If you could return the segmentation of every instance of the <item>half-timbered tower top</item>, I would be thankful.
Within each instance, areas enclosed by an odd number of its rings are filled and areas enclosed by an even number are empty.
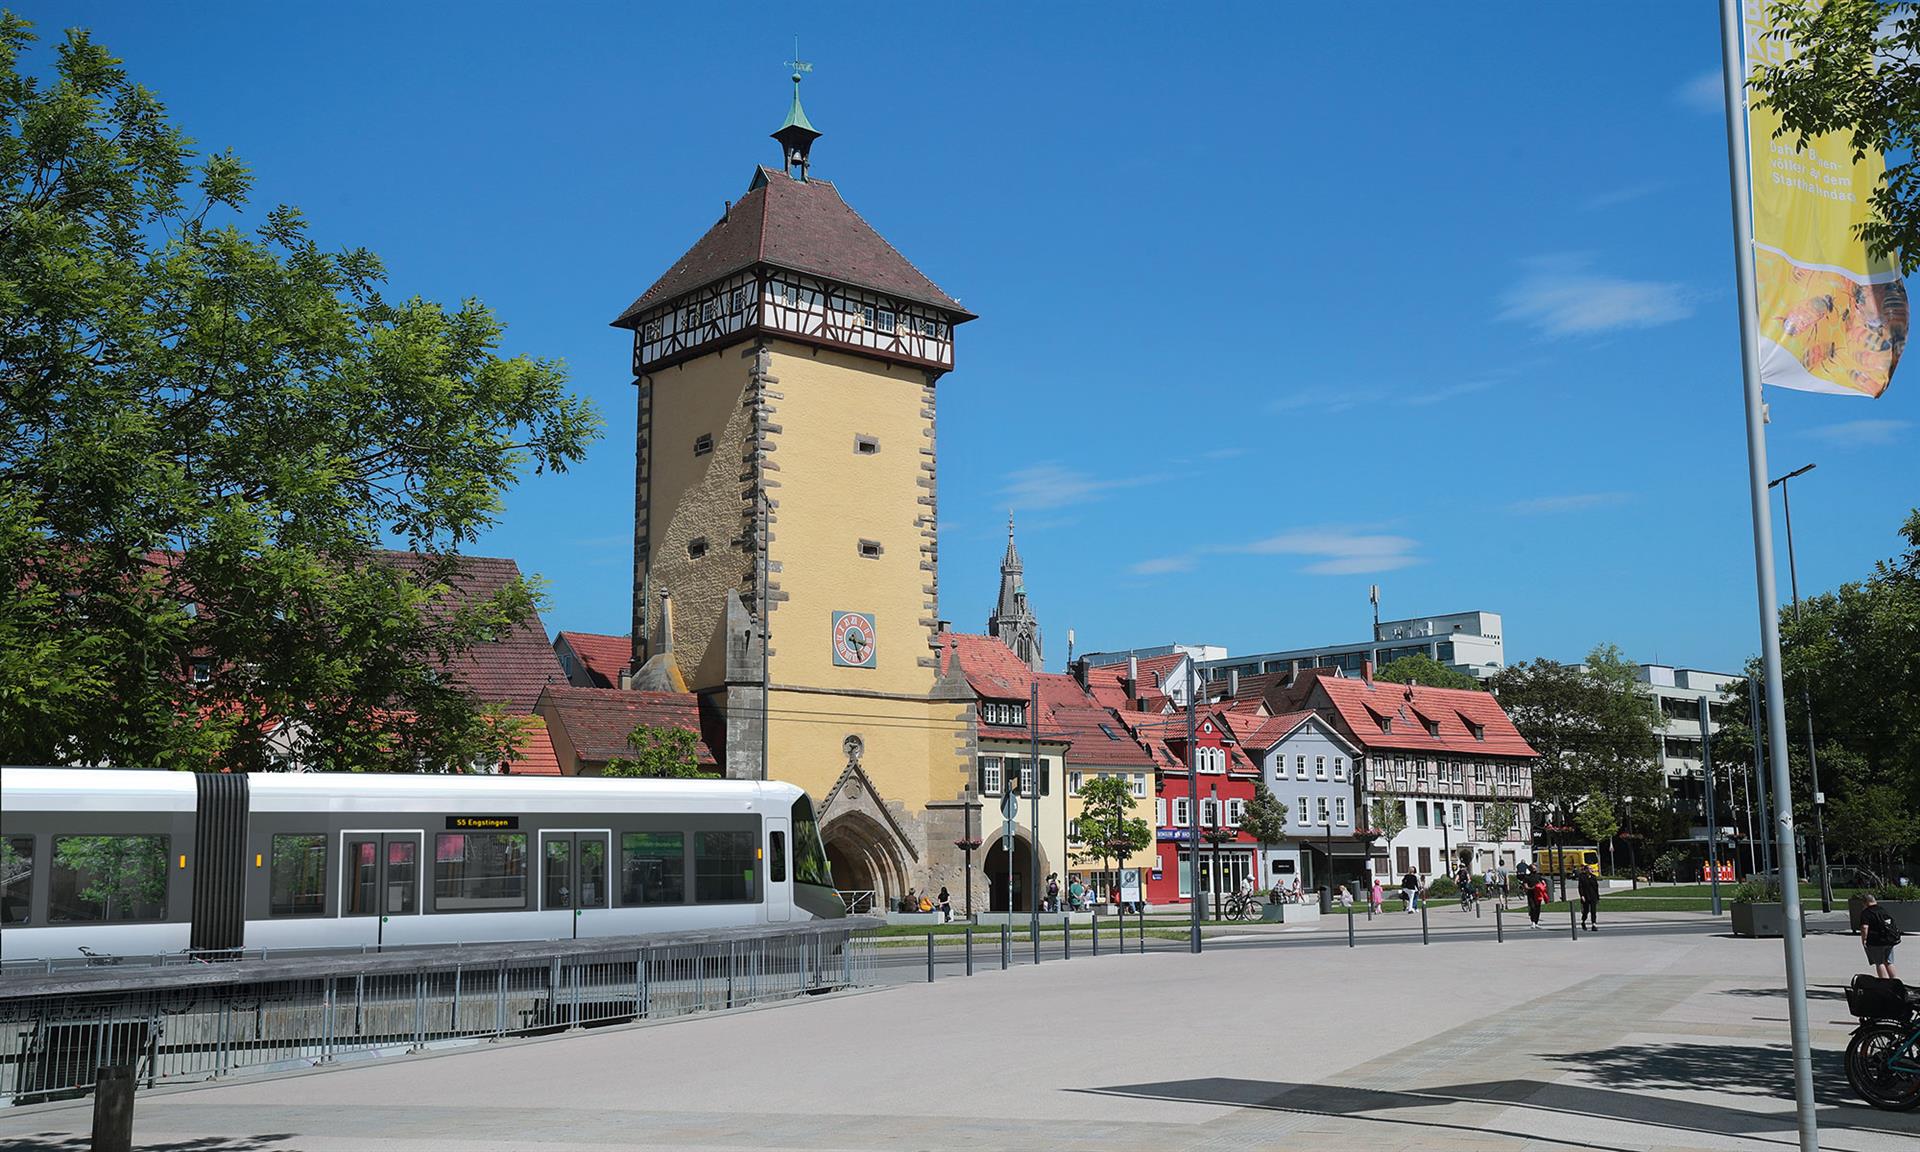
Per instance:
[[[675,364],[750,335],[774,336],[944,371],[953,368],[953,326],[976,318],[910,263],[843,200],[833,182],[808,178],[810,145],[819,136],[800,107],[797,88],[786,122],[772,135],[782,144],[784,169],[757,166],[748,189],[687,253],[612,322],[635,332],[634,369],[636,376]]]

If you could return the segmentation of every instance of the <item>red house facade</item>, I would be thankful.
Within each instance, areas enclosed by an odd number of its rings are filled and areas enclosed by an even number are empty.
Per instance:
[[[1193,732],[1193,773],[1189,773],[1187,722],[1184,712],[1157,714],[1126,712],[1119,714],[1152,755],[1156,765],[1154,864],[1143,881],[1145,901],[1154,905],[1187,905],[1196,895],[1211,902],[1216,893],[1223,900],[1251,876],[1258,886],[1257,843],[1241,829],[1242,818],[1260,777],[1258,767],[1245,755],[1233,733],[1213,709],[1202,709],[1195,718]],[[1198,870],[1194,869],[1192,852],[1197,842],[1199,851]]]

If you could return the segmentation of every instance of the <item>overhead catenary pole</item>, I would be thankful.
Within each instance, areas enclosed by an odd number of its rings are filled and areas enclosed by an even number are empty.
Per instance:
[[[1190,930],[1190,952],[1202,952],[1202,901],[1199,889],[1200,868],[1199,841],[1200,812],[1198,795],[1195,710],[1195,681],[1193,660],[1189,655],[1187,662],[1186,739],[1186,757],[1189,780],[1190,824],[1188,831],[1190,865],[1189,878],[1191,923]]]
[[[1815,825],[1815,841],[1822,912],[1831,912],[1833,905],[1824,831],[1824,795],[1820,785],[1810,693],[1810,671],[1803,669],[1802,679],[1803,710],[1806,714],[1807,748]],[[1818,467],[1811,463],[1770,482],[1769,487],[1778,486],[1782,492],[1784,519],[1789,557],[1790,584],[1795,626],[1801,623],[1800,599],[1798,590],[1790,504],[1790,480]]]
[[[1757,333],[1749,160],[1747,153],[1745,72],[1743,66],[1744,17],[1740,0],[1720,0],[1722,69],[1729,157],[1748,468],[1763,676],[1767,697],[1773,791],[1779,809],[1772,831],[1779,850],[1784,920],[1784,962],[1799,1141],[1802,1152],[1818,1152],[1819,1143],[1812,1074],[1804,957],[1803,920],[1794,847],[1793,809],[1786,751],[1779,629],[1767,481],[1765,411],[1757,357]]]
[[[1764,759],[1766,744],[1762,709],[1759,697],[1761,687],[1752,677],[1748,677],[1748,692],[1750,704],[1750,719],[1754,742],[1753,778],[1758,787],[1759,828],[1758,839],[1761,851],[1761,871],[1769,873],[1773,870],[1773,840],[1770,832],[1771,821],[1766,768]]]
[[[1039,837],[1040,797],[1042,793],[1042,766],[1040,762],[1038,681],[1036,677],[1031,684],[1029,715],[1031,742],[1031,793],[1032,811],[1030,821],[1031,835],[1030,854],[1030,881],[1029,896],[1032,912],[1030,932],[1036,964],[1039,962],[1040,936],[1039,926],[1041,894],[1039,863]]]

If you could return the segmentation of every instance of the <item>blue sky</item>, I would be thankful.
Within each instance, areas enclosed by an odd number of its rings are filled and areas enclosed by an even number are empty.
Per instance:
[[[958,369],[940,383],[942,615],[978,631],[991,604],[1008,507],[1018,509],[1028,585],[1058,667],[1069,627],[1085,650],[1190,640],[1251,651],[1364,637],[1373,582],[1388,616],[1473,609],[1503,612],[1509,658],[1573,658],[1607,640],[1639,659],[1733,669],[1757,646],[1715,17],[1712,4],[1360,6],[990,5],[240,4],[25,3],[41,31],[88,25],[204,146],[231,148],[257,172],[256,204],[297,203],[325,243],[369,245],[387,260],[394,292],[483,299],[508,321],[511,350],[562,358],[607,419],[607,435],[573,473],[527,480],[482,548],[549,580],[548,627],[625,632],[631,547],[633,403],[626,337],[606,325],[744,191],[754,164],[775,162],[794,32],[816,67],[804,99],[818,129],[814,167],[907,256],[982,318],[959,330]],[[1822,589],[1867,573],[1920,493],[1920,365],[1910,364],[1881,401],[1773,393],[1773,472],[1819,462],[1793,493],[1802,589]]]

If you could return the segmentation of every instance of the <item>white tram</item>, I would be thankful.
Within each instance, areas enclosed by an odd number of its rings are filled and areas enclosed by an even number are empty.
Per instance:
[[[796,786],[773,782],[332,774],[193,774],[150,771],[0,767],[0,960],[265,948],[391,946],[615,936],[842,916],[809,798]]]

